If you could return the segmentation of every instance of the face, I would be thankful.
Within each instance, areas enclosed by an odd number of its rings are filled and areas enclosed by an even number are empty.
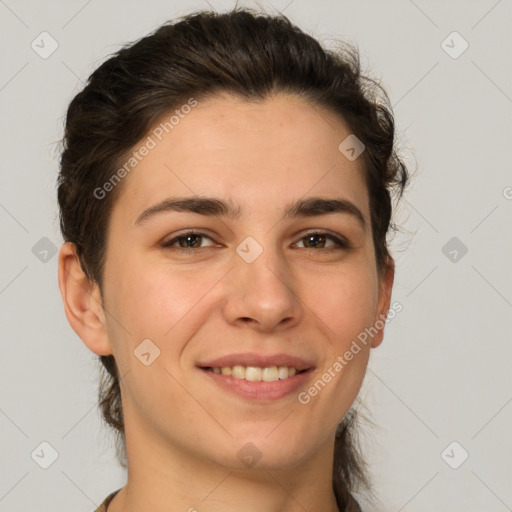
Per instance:
[[[278,95],[259,103],[249,103],[224,94],[198,104],[166,133],[156,126],[138,146],[153,146],[124,180],[110,219],[104,281],[107,339],[105,353],[113,353],[120,369],[125,423],[141,439],[158,439],[160,448],[234,467],[243,467],[247,455],[260,458],[261,467],[292,467],[332,444],[335,429],[356,398],[364,377],[371,347],[381,342],[383,332],[354,349],[353,342],[387,312],[392,280],[378,277],[371,231],[369,202],[361,159],[348,160],[337,147],[351,132],[342,119],[295,96]],[[195,196],[215,201],[208,203],[183,201],[179,207],[161,203]],[[311,205],[311,198],[323,200]]]

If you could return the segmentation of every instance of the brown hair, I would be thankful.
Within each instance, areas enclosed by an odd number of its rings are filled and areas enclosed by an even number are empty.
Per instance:
[[[84,274],[102,288],[107,229],[110,214],[123,183],[117,185],[100,200],[95,193],[126,160],[133,148],[164,114],[186,103],[192,95],[197,101],[213,96],[219,92],[229,92],[248,101],[259,101],[280,92],[299,95],[313,104],[338,113],[348,124],[352,133],[366,145],[362,156],[370,201],[371,221],[377,269],[379,273],[390,264],[386,238],[389,229],[397,229],[391,220],[393,192],[400,197],[408,180],[408,171],[396,154],[394,120],[386,93],[376,81],[361,74],[358,51],[350,44],[340,43],[336,50],[326,49],[282,15],[268,15],[236,7],[227,13],[196,12],[166,23],[149,35],[119,50],[92,73],[84,89],[73,98],[67,111],[58,187],[61,232],[65,241],[74,243]],[[360,484],[370,490],[363,460],[355,444],[355,410],[351,409],[338,427],[335,444],[333,487],[340,510],[351,510],[355,506],[351,494]],[[119,379],[114,356],[99,356],[105,371],[100,384],[99,399],[104,420],[117,432],[124,453],[124,427]]]

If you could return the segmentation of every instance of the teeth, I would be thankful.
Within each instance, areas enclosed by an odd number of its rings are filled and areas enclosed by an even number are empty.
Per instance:
[[[279,380],[283,380],[296,375],[297,369],[293,367],[279,366],[272,366],[263,368],[250,366],[246,367],[241,365],[236,365],[232,367],[212,368],[210,370],[217,374],[222,374],[228,376],[232,376],[237,379],[244,379],[248,381],[258,381],[271,382]]]
[[[266,382],[271,382],[279,380],[279,371],[277,367],[275,366],[271,366],[273,367],[267,367],[262,370],[262,380]],[[284,371],[283,374],[284,376]]]
[[[283,379],[287,378],[289,374],[289,370],[287,367],[281,366],[280,366],[278,370],[278,375],[279,379]]]
[[[245,379],[246,375],[246,368],[242,366],[238,365],[237,365],[232,368],[232,375],[234,378],[241,379]]]
[[[262,369],[257,367],[247,367],[245,373],[245,379],[248,381],[261,381],[262,379]]]

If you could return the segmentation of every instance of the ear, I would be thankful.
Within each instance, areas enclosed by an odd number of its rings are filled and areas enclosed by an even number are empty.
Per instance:
[[[109,355],[113,354],[107,335],[105,316],[100,291],[97,284],[89,280],[83,271],[78,258],[75,244],[66,241],[60,249],[59,254],[58,282],[64,305],[65,313],[69,323],[73,329],[91,351],[99,355]]]
[[[389,310],[394,279],[395,265],[393,258],[389,255],[387,259],[387,264],[380,274],[379,281],[379,287],[377,313],[375,320],[375,324],[378,329],[378,333],[372,338],[371,348],[377,348],[383,341],[385,321]]]

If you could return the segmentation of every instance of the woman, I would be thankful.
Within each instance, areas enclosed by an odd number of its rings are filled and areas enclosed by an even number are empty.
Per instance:
[[[104,420],[118,432],[128,469],[127,485],[108,496],[97,511],[117,512],[186,510],[211,511],[361,511],[353,493],[369,483],[353,440],[354,404],[364,378],[370,351],[381,343],[393,285],[394,263],[386,244],[393,192],[400,196],[409,176],[394,150],[394,122],[383,89],[360,74],[357,52],[349,47],[331,53],[282,16],[268,16],[243,8],[226,13],[196,12],[168,24],[111,57],[92,74],[85,88],[71,102],[67,114],[58,190],[63,245],[59,254],[59,284],[68,321],[89,349],[99,356],[108,374],[99,391]]]

